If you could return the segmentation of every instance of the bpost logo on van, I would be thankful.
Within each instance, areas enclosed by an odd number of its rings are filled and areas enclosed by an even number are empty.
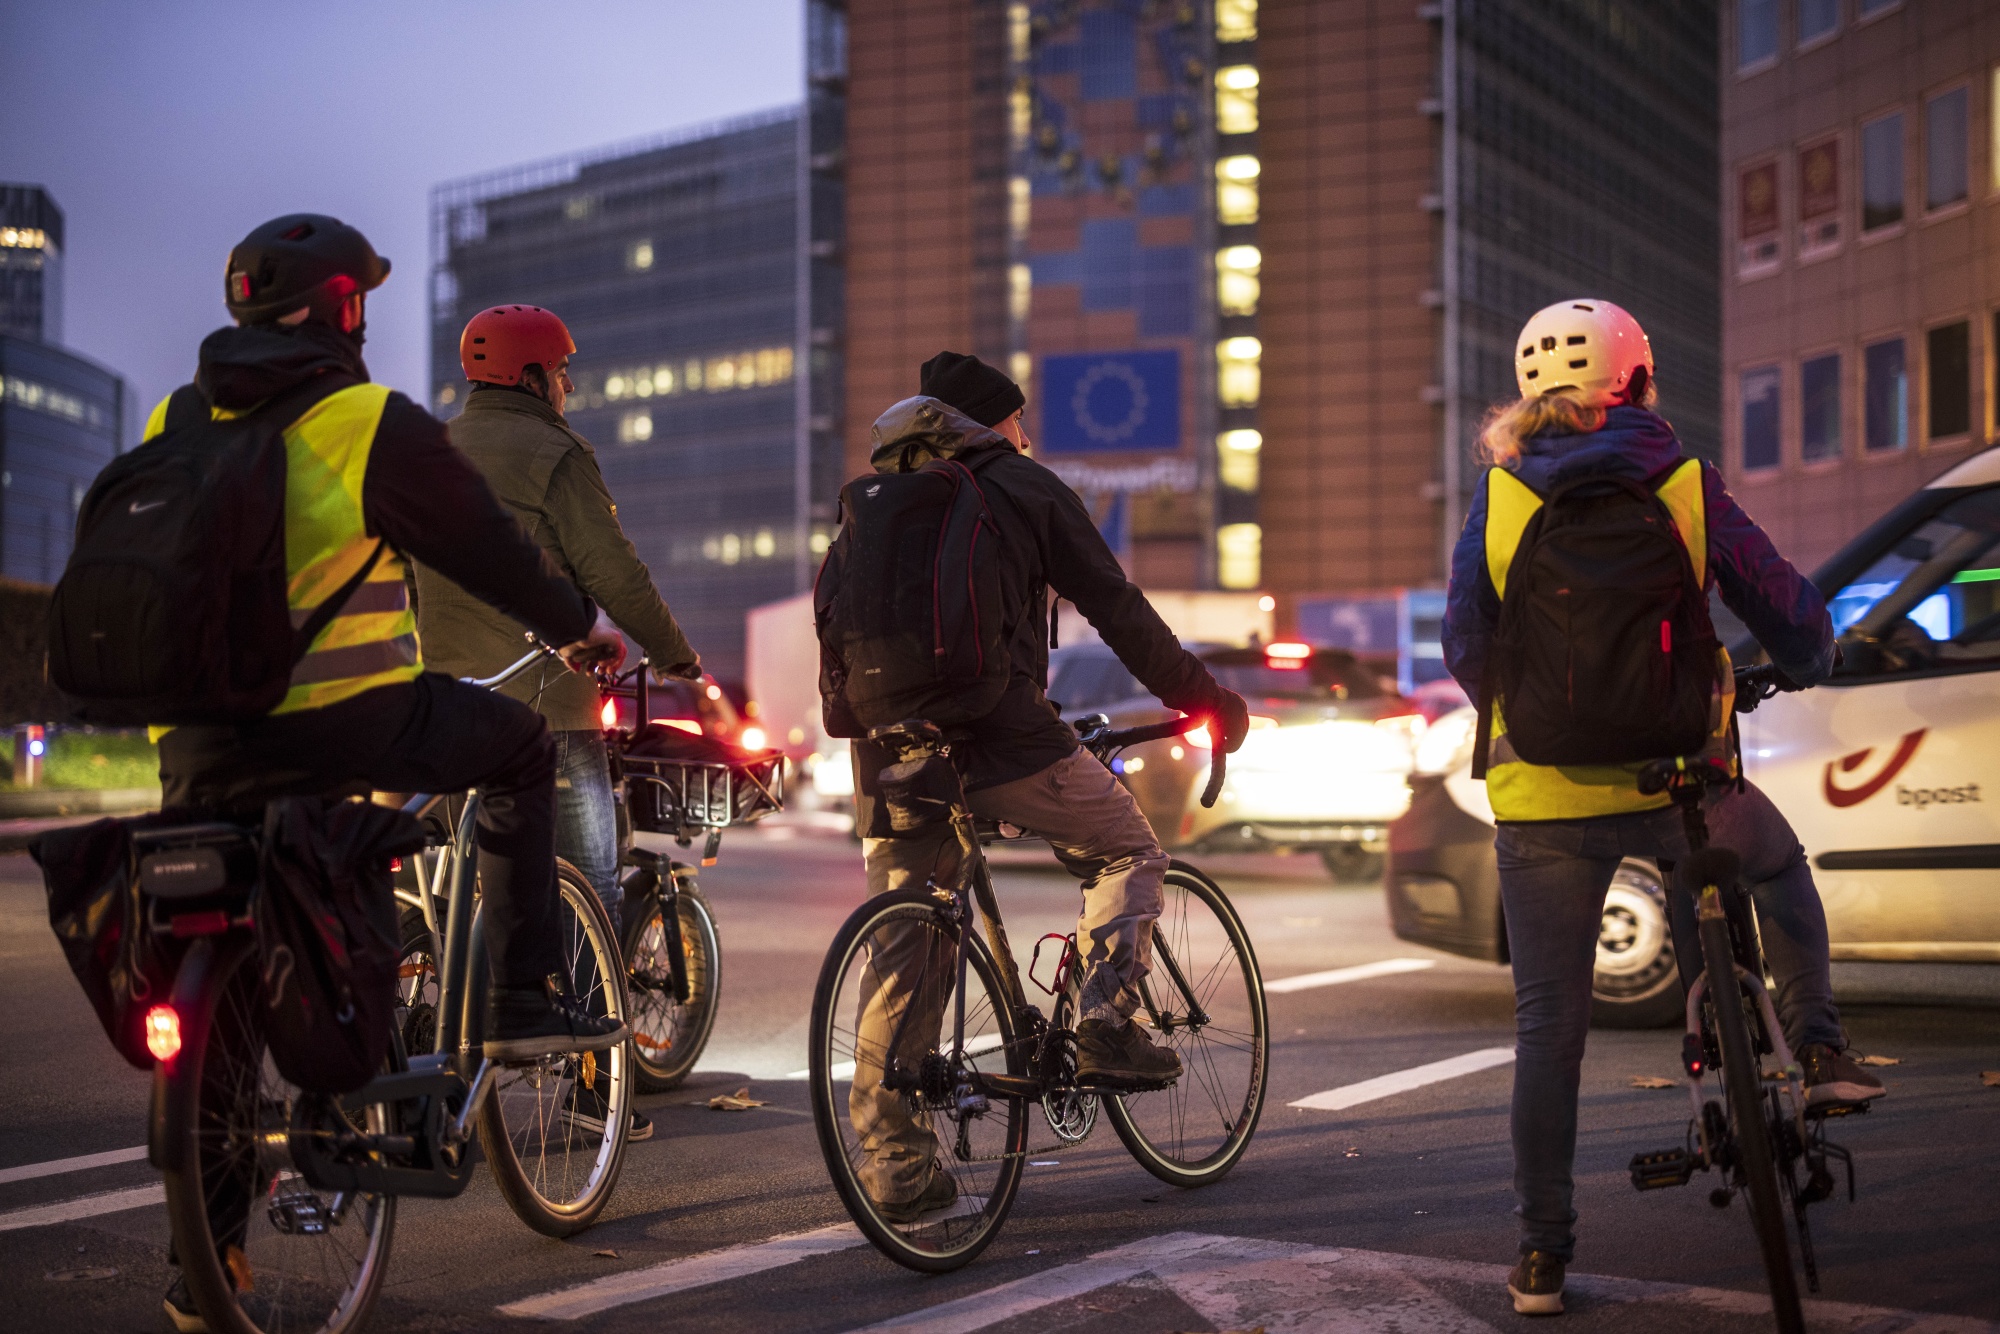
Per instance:
[[[1905,734],[1880,768],[1871,775],[1852,785],[1845,785],[1844,777],[1864,768],[1875,753],[1875,747],[1865,748],[1828,763],[1823,770],[1822,792],[1827,802],[1838,809],[1856,806],[1883,791],[1911,762],[1927,734],[1927,729],[1918,729]],[[1921,810],[1934,805],[1950,805],[1982,802],[1978,782],[1951,787],[1913,788],[1897,783],[1895,792],[1897,804]]]

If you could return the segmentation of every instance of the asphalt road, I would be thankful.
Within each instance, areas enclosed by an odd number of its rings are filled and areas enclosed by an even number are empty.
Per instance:
[[[1402,1331],[1518,1328],[1501,1284],[1514,1251],[1505,1054],[1489,1067],[1333,1112],[1289,1107],[1308,1095],[1511,1043],[1511,993],[1504,971],[1405,945],[1388,934],[1379,888],[1332,888],[1314,860],[1249,858],[1211,865],[1249,923],[1268,980],[1403,958],[1430,966],[1273,995],[1271,1097],[1252,1150],[1228,1179],[1199,1193],[1167,1189],[1133,1164],[1108,1129],[1030,1172],[1003,1235],[968,1270],[936,1279],[905,1272],[837,1228],[846,1221],[820,1161],[802,1081],[808,997],[827,939],[862,894],[858,850],[844,838],[785,832],[733,835],[703,881],[721,924],[724,964],[722,1013],[705,1063],[684,1089],[646,1101],[659,1135],[631,1148],[617,1193],[600,1225],[567,1243],[542,1239],[515,1221],[484,1174],[457,1201],[406,1201],[375,1329],[420,1331],[546,1328],[497,1309],[629,1270],[680,1291],[615,1306],[567,1327],[607,1331],[848,1331],[907,1317],[902,1329],[1004,1331]],[[165,1211],[143,1194],[157,1179],[140,1160],[24,1178],[17,1168],[141,1146],[149,1083],[105,1044],[45,925],[36,868],[19,854],[0,859],[0,1330],[154,1330],[167,1273]],[[2000,1009],[1870,1003],[1850,1005],[1846,1018],[1858,1048],[1894,1057],[1886,1105],[1840,1128],[1859,1165],[1860,1199],[1812,1211],[1824,1288],[1811,1323],[1823,1330],[2000,1330],[2000,1089],[1982,1087],[1979,1071],[2000,1067]],[[1768,1329],[1760,1270],[1744,1209],[1711,1210],[1704,1187],[1636,1195],[1625,1176],[1631,1154],[1681,1142],[1685,1095],[1632,1087],[1633,1076],[1676,1074],[1674,1034],[1597,1032],[1584,1067],[1578,1176],[1581,1244],[1565,1327],[1584,1330]],[[1075,908],[1075,883],[1053,868],[1018,865],[1001,873],[1001,895],[1016,942],[1064,927]],[[48,1223],[46,1206],[112,1193],[134,1206]],[[710,1111],[708,1098],[746,1086],[770,1106],[746,1112]]]

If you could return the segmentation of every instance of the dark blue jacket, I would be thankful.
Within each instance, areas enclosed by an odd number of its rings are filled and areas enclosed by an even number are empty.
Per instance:
[[[1782,671],[1800,686],[1816,685],[1830,674],[1833,662],[1833,629],[1821,592],[1776,550],[1769,538],[1730,496],[1717,469],[1701,464],[1708,547],[1707,584],[1744,623]],[[1527,441],[1513,472],[1534,491],[1545,496],[1556,485],[1591,476],[1628,477],[1656,487],[1685,454],[1667,422],[1646,408],[1612,407],[1602,429],[1589,434],[1541,437]],[[1476,489],[1454,554],[1442,641],[1447,668],[1476,701],[1489,645],[1499,619],[1500,602],[1485,562],[1486,486],[1483,479]]]

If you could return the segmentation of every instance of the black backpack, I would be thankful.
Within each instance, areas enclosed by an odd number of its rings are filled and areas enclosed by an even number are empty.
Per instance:
[[[1011,676],[998,530],[975,472],[999,451],[968,464],[937,459],[912,472],[872,474],[849,483],[841,492],[842,526],[814,584],[815,622],[822,649],[821,689],[827,730],[831,736],[864,736],[872,728],[919,717],[946,727],[976,720],[995,708]]]
[[[48,637],[50,681],[71,698],[77,720],[107,726],[231,723],[262,718],[284,698],[295,663],[381,558],[380,544],[365,566],[295,629],[288,604],[285,541],[286,452],[282,431],[314,402],[354,381],[322,375],[232,421],[212,420],[207,401],[193,385],[181,388],[170,400],[163,434],[110,462],[94,481],[79,512],[74,548],[51,600]]]
[[[1507,740],[1519,759],[1538,765],[1617,765],[1701,752],[1710,737],[1719,645],[1691,559],[1663,502],[1641,482],[1598,476],[1556,487],[1528,522],[1506,576],[1499,621],[1484,671],[1475,757],[1476,776],[1484,776],[1495,696],[1504,710]]]

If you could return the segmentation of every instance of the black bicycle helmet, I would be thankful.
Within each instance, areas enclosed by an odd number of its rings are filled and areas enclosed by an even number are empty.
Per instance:
[[[266,323],[309,306],[314,317],[328,320],[350,294],[377,289],[390,273],[390,262],[377,254],[362,232],[330,216],[304,213],[281,216],[254,229],[230,253],[225,280],[225,301],[230,314],[241,324]]]

